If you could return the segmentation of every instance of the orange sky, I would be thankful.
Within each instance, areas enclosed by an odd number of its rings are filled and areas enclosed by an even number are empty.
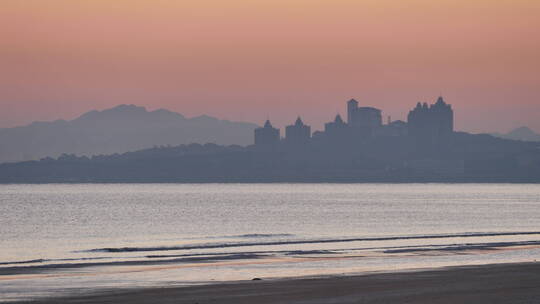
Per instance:
[[[102,109],[123,103],[143,105],[150,109],[167,108],[190,116],[206,114],[228,119],[260,122],[269,116],[280,128],[301,113],[305,121],[318,128],[338,112],[344,113],[345,100],[355,96],[361,104],[380,107],[385,114],[397,119],[405,119],[407,111],[419,101],[431,101],[441,94],[455,107],[457,129],[474,132],[503,131],[526,124],[540,132],[540,1],[534,0],[192,0],[1,0],[0,9],[0,128],[21,125],[35,120],[70,119],[89,109]]]

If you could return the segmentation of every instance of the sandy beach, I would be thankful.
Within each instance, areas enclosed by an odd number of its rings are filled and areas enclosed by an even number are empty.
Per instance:
[[[319,303],[528,303],[540,303],[540,263],[527,263],[525,264],[510,264],[456,267],[443,269],[408,272],[315,278],[260,280],[190,287],[177,287],[108,291],[87,296],[77,296],[34,301],[33,304],[66,303],[197,303]]]

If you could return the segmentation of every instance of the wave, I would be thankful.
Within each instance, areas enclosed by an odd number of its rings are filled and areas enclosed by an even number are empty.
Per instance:
[[[71,261],[77,261],[92,260],[96,260],[111,259],[115,257],[87,257],[85,258],[72,258],[52,259],[37,259],[20,261],[0,262],[0,265],[11,265],[24,264],[45,263],[50,262]]]
[[[239,247],[262,246],[290,245],[305,244],[342,243],[346,242],[369,241],[382,241],[403,240],[426,239],[464,238],[475,237],[509,236],[528,235],[540,235],[540,232],[466,232],[468,233],[445,234],[421,235],[396,236],[376,237],[339,238],[337,239],[318,239],[296,240],[283,240],[263,242],[245,242],[223,243],[208,243],[177,246],[143,247],[114,247],[98,248],[80,251],[78,252],[106,252],[110,253],[131,252],[169,251],[191,250],[198,249],[207,249],[226,248]]]
[[[257,259],[280,256],[324,255],[325,254],[338,254],[337,258],[347,256],[342,254],[346,252],[364,251],[368,250],[385,254],[415,253],[434,252],[440,251],[447,252],[461,252],[473,250],[494,250],[516,246],[540,246],[540,240],[533,241],[521,241],[478,243],[466,243],[458,244],[411,246],[412,245],[398,246],[372,247],[341,249],[325,250],[298,250],[254,251],[238,253],[201,253],[166,255],[148,255],[135,257],[131,257],[132,260],[93,262],[65,263],[57,263],[34,265],[19,265],[25,263],[39,263],[77,260],[81,261],[85,260],[112,259],[111,257],[102,257],[71,259],[49,259],[51,260],[40,259],[16,262],[10,262],[14,266],[6,267],[0,267],[0,275],[6,275],[29,274],[68,269],[74,269],[87,267],[106,266],[134,266],[191,263],[210,263],[220,261]],[[1,263],[6,266],[9,263]]]
[[[33,260],[18,261],[6,262],[0,262],[0,265],[4,265],[21,264],[40,263],[42,263],[50,260],[42,259],[35,259]]]
[[[183,258],[187,258],[208,257],[201,260],[209,260],[216,259],[212,257],[221,257],[217,259],[223,259],[223,257],[230,256],[231,252],[220,252],[218,253],[198,253],[163,255],[148,255],[125,257],[122,259],[139,259],[143,258],[150,259]],[[0,266],[31,264],[42,264],[49,263],[75,261],[73,262],[94,260],[119,259],[119,257],[108,257],[67,258],[61,259],[39,259],[20,261],[0,262]],[[339,253],[337,251],[321,250],[304,250],[282,251],[273,251],[252,251],[236,254],[237,258],[242,253],[245,257],[251,257],[257,255],[273,255],[277,254],[290,255],[327,254]],[[70,263],[64,265],[79,265],[82,263]],[[3,269],[7,269],[10,267],[0,267],[0,271]],[[60,266],[65,264],[56,264]],[[104,265],[108,263],[100,263]]]
[[[34,265],[20,266],[4,267],[0,268],[0,275],[11,275],[22,274],[39,273],[44,271],[64,269],[68,269],[103,266],[125,266],[156,265],[172,263],[186,263],[199,262],[199,263],[220,261],[233,260],[256,259],[264,257],[266,255],[245,253],[241,253],[237,254],[231,254],[215,256],[203,256],[197,257],[197,256],[181,258],[160,260],[141,260],[121,261],[99,262],[75,263],[48,264],[44,265]]]
[[[483,250],[494,250],[507,247],[524,246],[536,245],[540,245],[540,241],[518,241],[514,242],[503,242],[481,243],[456,244],[448,245],[431,245],[427,247],[423,247],[405,248],[384,250],[383,253],[411,253],[418,252],[441,251],[456,251]]]
[[[278,254],[289,255],[298,255],[321,254],[335,254],[339,253],[345,250],[282,250],[284,251],[276,250],[271,250],[267,251],[253,251],[243,252],[242,254],[265,255],[274,255]],[[226,253],[220,252],[222,253],[205,253],[183,254],[178,254],[166,255],[168,254],[160,255],[146,255],[145,257],[150,259],[157,258],[169,258],[178,257],[201,256],[216,256],[229,254],[231,253]],[[402,248],[400,247],[387,247],[390,248]]]

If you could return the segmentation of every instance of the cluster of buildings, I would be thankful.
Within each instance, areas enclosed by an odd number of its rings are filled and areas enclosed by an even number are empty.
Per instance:
[[[255,146],[271,146],[282,142],[290,144],[305,144],[313,140],[342,141],[380,137],[387,137],[406,136],[418,140],[429,142],[435,142],[450,135],[454,132],[454,115],[451,105],[446,103],[440,96],[434,104],[418,103],[415,108],[410,111],[406,122],[400,120],[391,121],[390,117],[385,125],[383,122],[381,109],[371,107],[360,107],[358,102],[353,99],[347,102],[347,121],[345,122],[339,114],[335,117],[334,121],[326,123],[323,131],[311,132],[311,126],[305,125],[299,116],[295,123],[285,128],[285,137],[281,139],[280,130],[273,127],[268,119],[263,127],[255,129]]]

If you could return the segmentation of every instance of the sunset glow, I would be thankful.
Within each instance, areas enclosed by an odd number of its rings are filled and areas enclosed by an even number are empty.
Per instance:
[[[150,109],[165,108],[191,116],[205,114],[227,119],[262,123],[268,116],[280,127],[293,121],[299,114],[316,129],[339,112],[344,113],[345,101],[353,97],[363,104],[382,108],[383,115],[404,120],[409,109],[419,101],[433,101],[441,94],[456,110],[456,129],[477,132],[505,131],[524,124],[540,132],[540,2],[535,0],[414,0],[410,1],[386,0],[231,0],[227,1],[191,0],[180,1],[164,0],[3,0],[0,11],[0,127],[10,127],[38,120],[70,119],[85,111],[106,108],[125,103],[145,106]]]

